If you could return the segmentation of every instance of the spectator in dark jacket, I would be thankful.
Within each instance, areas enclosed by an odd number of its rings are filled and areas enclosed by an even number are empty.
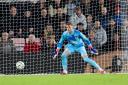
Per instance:
[[[16,53],[16,50],[14,44],[13,46],[13,42],[10,38],[9,40],[9,34],[7,32],[3,32],[2,35],[2,37],[0,43],[0,70],[1,72],[6,74],[13,73],[16,71],[15,65],[15,61],[14,61]]]
[[[59,65],[57,64],[58,60],[57,62],[53,60],[53,56],[55,51],[56,45],[55,39],[55,35],[48,35],[50,36],[45,36],[45,39],[42,39],[42,50],[44,57],[43,55],[43,59],[44,63],[43,61],[44,65],[44,72],[47,73],[55,73],[55,72]]]
[[[69,19],[69,16],[68,15],[64,13],[62,8],[57,8],[57,12],[53,17],[53,27],[56,28],[59,26],[59,22],[63,20],[66,21],[70,20]]]
[[[98,17],[96,16],[99,15],[100,9],[99,0],[90,0],[90,5],[89,12],[94,18]]]
[[[109,21],[109,25],[106,30],[107,36],[108,37],[107,42],[107,43],[106,47],[107,45],[106,49],[109,51],[111,51],[117,49],[118,45],[119,47],[120,33],[120,29],[117,25],[116,27],[116,21],[115,23],[114,19],[110,19]],[[118,43],[118,44],[117,45],[117,43]]]
[[[58,28],[56,28],[54,29],[55,37],[56,42],[58,42],[61,37],[61,35],[65,30],[65,28],[66,22],[63,20],[59,22],[59,24]]]
[[[80,22],[79,24],[78,22],[76,29],[77,29],[82,32],[82,33],[86,35],[87,33],[84,29],[84,24]]]
[[[9,11],[10,12],[5,14],[9,14],[4,16],[3,16],[2,20],[1,24],[2,22],[2,29],[8,32],[11,31],[13,31],[15,35],[17,29],[19,28],[19,16],[18,15],[16,6],[12,5],[11,7],[10,5]]]
[[[41,29],[42,30],[44,30],[45,27],[52,22],[52,19],[48,13],[48,11],[44,8],[42,8],[41,12],[41,16],[38,18],[36,22],[37,22],[36,27],[37,29],[38,27],[38,32],[39,36],[37,37],[40,37],[42,33]]]
[[[88,16],[87,14],[87,25],[86,34],[89,35],[88,32],[89,34],[91,30],[92,32],[94,25],[93,20],[93,16],[89,14]]]
[[[108,11],[106,7],[102,7],[101,9],[101,13],[98,17],[98,18],[100,21],[103,28],[106,29],[108,25],[108,20],[109,22],[110,17],[108,13]]]
[[[3,32],[2,35],[2,37],[0,43],[0,54],[14,54],[12,53],[16,51],[14,45],[13,46],[13,42],[10,38],[9,40],[9,34],[7,32]]]
[[[20,25],[21,23],[20,27],[21,26],[20,28],[23,30],[25,38],[27,38],[30,33],[28,32],[32,29],[29,29],[34,27],[34,21],[33,23],[34,17],[33,19],[32,12],[30,10],[26,10],[26,12],[25,10],[22,18],[21,21]]]
[[[51,16],[52,18],[54,14],[55,15],[57,11],[58,8],[60,8],[64,10],[66,5],[65,4],[66,1],[62,0],[52,0],[54,1],[50,1],[49,6],[49,13]]]

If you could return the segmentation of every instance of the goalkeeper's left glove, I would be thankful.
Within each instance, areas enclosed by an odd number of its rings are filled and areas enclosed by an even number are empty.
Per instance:
[[[97,55],[98,55],[98,51],[91,46],[93,45],[89,45],[88,47],[91,53]]]
[[[58,56],[60,48],[59,50],[57,47],[56,52],[53,58],[54,59]]]

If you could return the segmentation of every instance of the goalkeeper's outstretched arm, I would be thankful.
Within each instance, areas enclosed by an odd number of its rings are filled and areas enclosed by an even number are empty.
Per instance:
[[[64,32],[61,37],[57,45],[57,49],[61,49],[63,45],[63,43],[65,40],[65,32]]]
[[[90,41],[84,34],[80,32],[80,36],[85,43],[89,46],[93,46],[92,45]]]
[[[98,53],[96,49],[94,49],[90,41],[84,34],[80,32],[80,36],[85,43],[87,44],[89,49],[92,54],[98,55]]]
[[[58,56],[59,50],[62,48],[63,44],[64,40],[65,42],[65,32],[64,32],[61,37],[57,45],[57,47],[56,52],[53,58],[54,59]]]

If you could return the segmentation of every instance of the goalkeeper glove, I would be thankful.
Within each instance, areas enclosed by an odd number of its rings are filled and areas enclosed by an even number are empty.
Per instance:
[[[91,46],[93,45],[89,45],[88,47],[90,51],[90,53],[97,55],[98,55],[98,51]]]
[[[55,54],[53,58],[54,59],[58,56],[59,52],[60,49],[57,48],[55,52]]]

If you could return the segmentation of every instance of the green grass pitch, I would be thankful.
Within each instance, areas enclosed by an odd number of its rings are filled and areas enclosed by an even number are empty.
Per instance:
[[[51,74],[47,75],[15,75],[17,76],[13,75],[1,75],[0,78],[0,85],[128,85],[128,74],[103,74],[105,75],[99,74],[71,74],[65,75],[53,74],[49,75]]]

